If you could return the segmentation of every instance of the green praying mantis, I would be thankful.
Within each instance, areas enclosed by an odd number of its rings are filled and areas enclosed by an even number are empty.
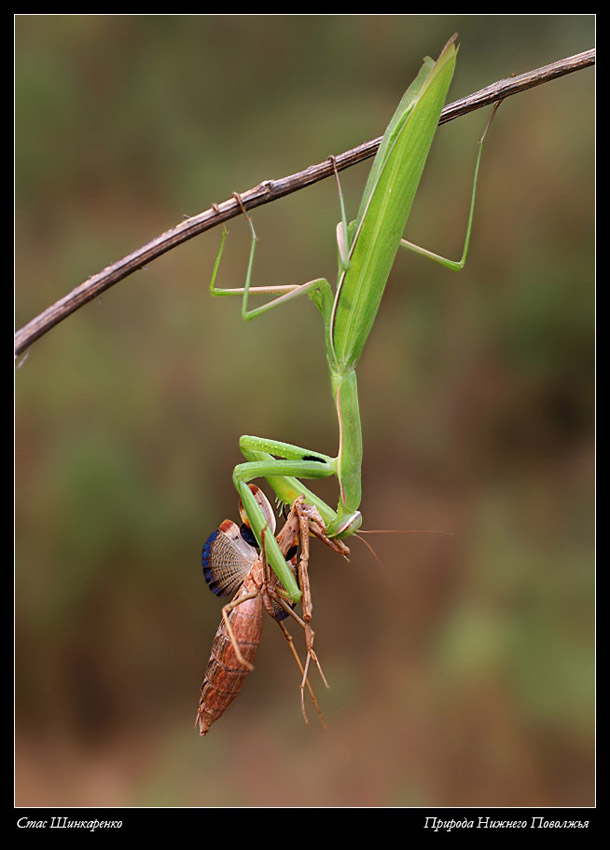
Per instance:
[[[246,461],[234,468],[233,480],[259,546],[267,520],[247,484],[254,479],[265,478],[281,502],[290,505],[301,496],[320,511],[329,538],[345,538],[357,532],[363,520],[360,512],[361,492],[362,437],[357,390],[356,368],[376,316],[393,262],[400,246],[430,258],[455,271],[466,264],[482,145],[489,123],[479,141],[466,234],[461,260],[455,262],[404,240],[403,233],[454,72],[457,53],[456,34],[446,44],[436,62],[426,56],[419,73],[402,98],[386,130],[369,174],[357,218],[348,225],[337,170],[331,156],[339,189],[341,220],[337,227],[339,266],[335,292],[326,279],[318,278],[299,285],[250,287],[257,237],[250,217],[242,206],[253,234],[245,285],[238,289],[217,289],[215,283],[226,236],[224,229],[209,288],[213,295],[242,295],[242,317],[248,321],[291,299],[307,294],[321,313],[324,323],[327,360],[339,427],[339,446],[336,458],[280,441],[251,436],[241,436],[240,449]],[[268,535],[265,555],[292,602],[297,602],[302,594],[273,535]],[[312,480],[337,476],[339,487],[339,499],[336,511],[303,484],[301,479]],[[248,309],[249,295],[266,293],[276,296],[262,306]]]

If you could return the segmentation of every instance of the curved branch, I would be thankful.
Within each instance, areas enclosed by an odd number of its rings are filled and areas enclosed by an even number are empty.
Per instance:
[[[15,356],[25,351],[33,342],[75,311],[127,276],[178,245],[240,214],[243,208],[235,196],[185,220],[86,280],[15,333]],[[443,109],[439,124],[445,123],[468,113],[549,81],[595,64],[595,48],[528,72],[499,81],[469,96],[448,105]],[[330,159],[278,180],[267,180],[240,194],[244,209],[252,209],[280,198],[333,175],[333,166]],[[379,137],[335,157],[337,170],[342,170],[375,155],[381,141]]]

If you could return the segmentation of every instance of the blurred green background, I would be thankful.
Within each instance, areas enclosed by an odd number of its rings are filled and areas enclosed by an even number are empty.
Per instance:
[[[334,454],[338,435],[325,367],[321,323],[311,303],[295,303],[246,325],[233,299],[211,299],[206,290],[221,234],[214,230],[159,258],[37,341],[16,375],[16,796],[18,806],[573,806],[593,804],[593,710],[594,70],[588,69],[505,101],[495,118],[483,158],[469,263],[459,276],[406,252],[399,255],[359,373],[365,446],[363,515],[368,528],[450,531],[452,536],[417,534],[370,537],[382,565],[355,539],[348,565],[314,541],[311,566],[316,646],[331,688],[312,678],[330,729],[300,719],[297,669],[278,630],[268,619],[255,668],[239,698],[203,740],[193,727],[198,694],[221,609],[201,577],[200,548],[207,535],[237,508],[231,478],[241,433],[261,434]],[[435,56],[456,30],[462,46],[449,99],[594,46],[594,16],[31,16],[16,16],[16,327],[20,327],[89,276],[181,220],[264,180],[284,176],[379,135],[426,53]],[[298,282],[335,274],[336,187],[327,181],[257,210],[256,283]],[[460,253],[477,142],[487,117],[481,111],[440,129],[408,227],[407,238],[450,257]],[[223,285],[241,285],[250,247],[245,221],[233,220],[221,268]],[[355,214],[368,169],[366,163],[343,174],[348,210]],[[336,500],[332,484],[319,490]]]

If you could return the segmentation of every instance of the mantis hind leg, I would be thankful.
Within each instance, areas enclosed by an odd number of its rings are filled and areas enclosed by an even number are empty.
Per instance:
[[[447,268],[454,271],[458,271],[464,268],[468,252],[471,231],[473,219],[474,211],[477,181],[484,140],[492,120],[501,101],[498,101],[494,106],[483,133],[478,143],[479,147],[475,167],[473,181],[470,207],[465,238],[461,259],[456,261],[448,259],[438,254],[416,245],[402,238],[399,246],[404,247],[413,252],[431,259]]]
[[[242,316],[244,320],[248,321],[272,309],[280,304],[305,294],[313,295],[319,290],[330,289],[330,284],[323,278],[310,280],[301,284],[294,284],[251,287],[251,280],[256,246],[258,239],[251,217],[246,210],[238,193],[233,193],[250,227],[252,238],[245,283],[243,287],[227,289],[215,287],[215,283],[228,231],[224,225],[221,238],[221,242],[214,266],[209,290],[212,295],[219,296],[242,295]],[[248,303],[250,294],[267,294],[276,296],[266,303],[258,307],[249,309]]]

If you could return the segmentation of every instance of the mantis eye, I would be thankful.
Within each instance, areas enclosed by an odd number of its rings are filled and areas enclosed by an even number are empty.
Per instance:
[[[351,536],[358,531],[362,523],[362,516],[359,510],[354,512],[340,516],[327,526],[327,533],[330,538],[343,538]]]

